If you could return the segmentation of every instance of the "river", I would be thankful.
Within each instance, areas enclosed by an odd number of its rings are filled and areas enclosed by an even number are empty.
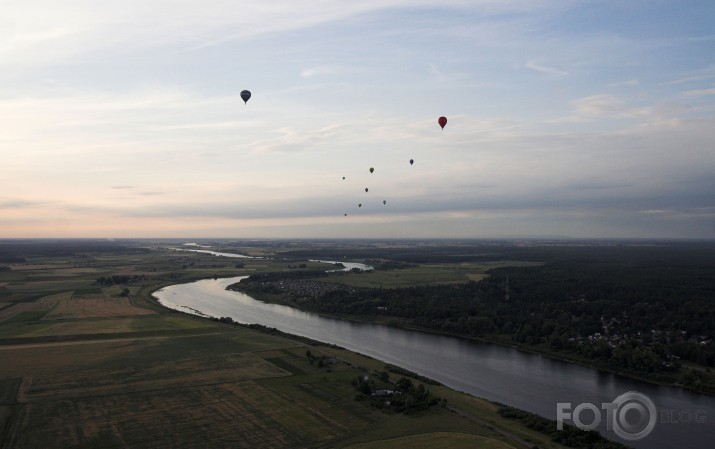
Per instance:
[[[498,345],[395,328],[383,325],[353,322],[325,317],[284,306],[257,301],[245,294],[225,289],[245,277],[205,280],[166,287],[153,294],[162,305],[186,312],[217,317],[228,316],[241,323],[257,323],[290,333],[341,346],[432,378],[454,389],[535,413],[551,419],[557,419],[557,404],[561,403],[562,412],[575,414],[585,424],[593,423],[596,413],[587,410],[577,415],[579,403],[594,403],[602,418],[599,430],[606,437],[639,449],[711,449],[715,440],[715,397],[698,394],[678,388],[659,386],[626,378],[594,369]],[[635,413],[635,418],[653,418],[655,427],[642,439],[627,441],[605,428],[609,416],[602,404],[612,403],[619,396],[632,390],[650,397],[656,408],[656,412]],[[616,421],[617,428],[624,429],[633,419],[635,401],[617,408],[616,420],[622,410],[626,421]]]
[[[334,265],[340,264],[344,267],[332,270],[327,270],[327,272],[348,272],[354,269],[365,271],[371,271],[375,268],[361,263],[349,262],[343,262],[324,260],[312,260],[308,260],[312,262],[317,262]]]
[[[170,250],[179,251],[183,251],[199,253],[205,254],[222,257],[235,258],[254,259],[258,257],[256,257],[238,254],[234,253],[230,253],[218,252],[210,250],[201,250],[181,248],[169,248]],[[201,246],[204,247],[209,247],[207,246]]]

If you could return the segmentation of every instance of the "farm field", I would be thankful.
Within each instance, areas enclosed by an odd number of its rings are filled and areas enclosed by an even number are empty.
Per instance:
[[[339,283],[356,287],[379,288],[394,288],[421,285],[448,284],[480,280],[488,276],[487,271],[495,268],[511,266],[536,266],[542,264],[538,262],[518,261],[499,261],[495,262],[448,264],[424,264],[386,271],[370,271],[355,273],[347,273],[342,276],[334,276],[330,278],[330,282]]]
[[[26,262],[13,262],[9,270],[0,271],[0,436],[2,449],[88,447],[335,448],[349,449],[423,447],[470,448],[561,448],[546,437],[499,416],[496,405],[440,386],[427,386],[440,397],[448,398],[447,405],[408,415],[375,409],[366,401],[356,401],[352,378],[371,376],[385,368],[382,362],[347,351],[172,312],[157,305],[148,293],[163,285],[216,276],[235,276],[257,271],[276,271],[286,264],[262,259],[234,261],[201,254],[179,252],[145,242],[97,248],[63,248],[75,255],[54,255],[33,246],[24,249]],[[312,363],[305,353],[333,360],[324,366]],[[395,382],[402,376],[391,373],[388,380]]]

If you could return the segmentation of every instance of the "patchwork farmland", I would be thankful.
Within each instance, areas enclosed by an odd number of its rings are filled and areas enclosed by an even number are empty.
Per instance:
[[[78,243],[58,251],[31,244],[19,249],[8,269],[0,271],[0,443],[1,449],[86,447],[177,448],[211,447],[252,448],[385,448],[420,447],[487,448],[562,447],[542,435],[498,416],[496,405],[438,386],[428,386],[449,404],[409,415],[375,409],[366,401],[356,401],[351,379],[382,371],[384,363],[348,351],[186,315],[162,308],[150,297],[150,292],[164,285],[207,277],[243,275],[255,270],[275,270],[277,265],[261,260],[234,265],[208,255],[172,251],[158,244],[141,243],[94,246]],[[334,361],[321,367],[305,356],[309,350],[313,357],[328,357]],[[116,285],[99,284],[97,279],[115,276],[122,282]],[[400,376],[390,373],[389,381],[396,382]]]

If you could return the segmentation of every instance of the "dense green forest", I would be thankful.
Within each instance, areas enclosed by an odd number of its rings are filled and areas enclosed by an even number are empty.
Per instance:
[[[703,392],[715,393],[710,367],[715,366],[715,245],[708,243],[686,243],[669,244],[524,247],[504,247],[462,248],[450,257],[445,248],[418,254],[409,248],[392,254],[394,262],[415,263],[456,258],[460,260],[540,260],[546,262],[541,266],[499,268],[490,271],[490,276],[482,281],[448,285],[417,286],[405,288],[350,288],[312,289],[318,293],[297,298],[294,304],[302,308],[331,314],[370,317],[457,335],[483,338],[517,344],[652,381],[681,384]],[[275,285],[281,277],[279,273],[249,278],[249,282],[238,287],[255,295],[279,292]],[[292,272],[291,278],[310,278],[315,272]],[[330,282],[330,277],[322,273],[310,283]],[[372,254],[372,259],[389,253],[381,254]]]

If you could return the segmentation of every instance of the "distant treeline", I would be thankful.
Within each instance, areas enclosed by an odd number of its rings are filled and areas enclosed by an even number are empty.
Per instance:
[[[64,240],[49,240],[41,239],[35,240],[30,239],[26,240],[0,240],[0,263],[23,263],[30,257],[73,257],[88,253],[136,254],[148,253],[149,249],[134,246],[126,242],[118,242],[103,240],[70,239]]]
[[[125,275],[114,275],[112,276],[104,276],[96,279],[95,283],[102,285],[118,285],[127,284],[131,282],[136,282],[147,278],[145,275],[131,275],[133,276]]]
[[[446,240],[447,241],[408,241],[403,245],[371,243],[335,245],[330,246],[277,252],[278,256],[299,259],[356,260],[371,260],[380,259],[414,264],[472,262],[488,262],[510,260],[544,262],[581,259],[593,261],[608,261],[616,258],[628,260],[642,260],[646,258],[664,258],[672,262],[692,258],[699,259],[710,256],[715,252],[715,242],[644,240],[601,241],[591,240],[582,241],[572,240],[556,241],[534,240],[521,242],[494,240],[467,240],[459,242]]]
[[[367,259],[363,262],[367,265],[372,266],[376,270],[388,271],[416,267],[417,264],[408,263],[396,261],[380,259]]]

